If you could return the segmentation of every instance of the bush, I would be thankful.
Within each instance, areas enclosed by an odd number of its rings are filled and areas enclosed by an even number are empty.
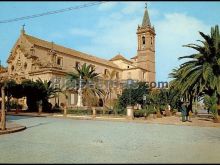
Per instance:
[[[135,110],[134,113],[134,117],[140,118],[138,117],[144,117],[145,111],[144,109],[139,109],[141,110]]]
[[[116,114],[124,114],[122,115],[126,114],[126,108],[122,107],[118,99],[117,102],[116,100],[113,106],[113,109]]]
[[[92,115],[92,110],[88,109],[84,110],[85,109],[68,109],[67,112],[67,114],[71,114],[80,115]]]
[[[52,107],[51,111],[54,112],[58,112],[62,113],[62,110],[60,106],[56,103],[54,106],[55,107]]]
[[[16,108],[21,109],[22,109],[23,106],[16,101],[12,100],[10,103],[10,108],[13,109],[18,109]]]
[[[153,106],[149,105],[149,106],[143,109],[134,111],[134,117],[145,117],[145,118],[149,116],[151,114],[156,113],[156,111]]]

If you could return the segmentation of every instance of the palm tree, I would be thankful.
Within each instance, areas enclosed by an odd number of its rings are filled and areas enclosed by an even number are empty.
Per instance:
[[[47,101],[50,99],[56,97],[57,93],[62,91],[61,90],[61,89],[57,87],[54,87],[51,81],[44,80],[44,82],[41,78],[37,79],[35,83],[36,87],[40,92],[39,93],[40,97],[38,102],[39,106],[39,113],[40,113],[42,109],[40,108],[43,108],[45,110],[51,109],[50,103]]]
[[[104,76],[102,76],[105,81],[106,83],[107,81],[107,85],[105,82],[104,86],[105,84],[105,91],[104,104],[107,108],[108,107],[107,102],[108,98],[109,100],[109,105],[110,107],[108,108],[113,109],[112,102],[112,93],[116,93],[117,92],[117,88],[113,86],[113,82],[114,80],[118,80],[117,74],[115,73],[118,73],[114,70],[111,71],[111,73],[108,69],[105,74],[102,75]]]
[[[94,85],[92,88],[90,84],[88,83],[93,83],[98,80],[99,76],[99,74],[97,73],[95,73],[95,68],[90,65],[86,65],[86,63],[85,63],[81,66],[79,66],[79,65],[75,68],[76,72],[72,72],[67,74],[67,77],[71,82],[79,79],[81,75],[81,77],[84,85],[82,93],[83,97],[87,104],[92,105],[97,105],[99,100],[99,99],[103,97],[104,90],[98,88],[97,84],[92,84]],[[79,94],[79,91],[78,92]]]
[[[43,98],[44,100],[48,100],[55,97],[57,92],[61,92],[61,89],[57,87],[55,87],[53,86],[51,81],[44,80],[43,82],[43,80],[39,78],[40,79],[36,80],[36,84],[40,90],[41,88],[43,92]]]
[[[188,61],[180,65],[179,69],[174,70],[174,73],[170,75],[174,79],[171,84],[175,85],[180,90],[184,97],[189,99],[191,104],[193,99],[197,96],[202,96],[205,94],[212,96],[217,91],[218,104],[220,108],[220,50],[220,36],[218,26],[216,26],[211,28],[211,34],[207,35],[201,32],[199,32],[202,37],[205,41],[198,40],[202,45],[194,44],[190,44],[184,46],[197,50],[197,53],[187,56],[180,57],[179,59],[189,59]]]

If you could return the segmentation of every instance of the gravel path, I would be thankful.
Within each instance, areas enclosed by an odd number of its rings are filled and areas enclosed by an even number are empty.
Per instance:
[[[188,126],[168,125],[141,123],[127,122],[79,120],[55,118],[37,117],[13,116],[7,116],[10,120],[28,127],[24,131],[0,136],[0,146],[1,150],[0,157],[0,163],[220,163],[220,129],[212,127],[196,127]]]

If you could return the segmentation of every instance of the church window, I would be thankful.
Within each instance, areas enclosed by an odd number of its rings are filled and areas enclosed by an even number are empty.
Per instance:
[[[12,65],[11,70],[14,71],[14,65]]]
[[[25,70],[27,67],[27,63],[25,61],[24,66]]]
[[[120,73],[116,72],[116,78],[119,79],[119,74]]]
[[[107,75],[107,73],[108,69],[105,69],[104,72],[105,75]]]
[[[76,62],[75,64],[75,68],[78,68],[80,64],[80,62]]]
[[[129,66],[126,67],[129,68]]]
[[[153,43],[153,38],[151,36],[151,46]]]
[[[62,59],[63,58],[59,57],[57,59],[57,65],[62,66]]]
[[[145,37],[143,35],[142,40],[142,44],[145,45]]]

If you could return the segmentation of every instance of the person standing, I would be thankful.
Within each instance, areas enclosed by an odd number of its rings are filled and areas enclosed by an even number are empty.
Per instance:
[[[186,102],[182,102],[181,108],[182,122],[185,122],[186,120],[187,111]]]
[[[192,112],[192,107],[190,103],[188,102],[187,101],[186,108],[186,121],[187,121],[191,122],[190,118],[189,115],[190,117],[189,113]]]

